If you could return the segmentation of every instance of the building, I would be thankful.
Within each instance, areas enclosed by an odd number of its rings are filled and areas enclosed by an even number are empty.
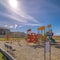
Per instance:
[[[0,37],[5,37],[9,32],[10,34],[10,29],[4,27],[0,27]]]
[[[0,38],[3,38],[7,36],[8,33],[9,37],[13,38],[17,37],[15,38],[23,38],[27,35],[23,32],[11,32],[10,29],[4,27],[0,27]]]

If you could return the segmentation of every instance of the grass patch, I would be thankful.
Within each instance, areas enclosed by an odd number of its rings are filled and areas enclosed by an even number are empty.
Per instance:
[[[0,38],[0,41],[2,41],[6,40],[6,38]]]
[[[24,40],[26,38],[9,38],[9,40]],[[6,38],[0,38],[0,41],[6,41],[8,39]]]
[[[3,55],[0,51],[0,60],[4,60],[2,59]]]
[[[0,60],[7,60],[7,59],[0,51]]]

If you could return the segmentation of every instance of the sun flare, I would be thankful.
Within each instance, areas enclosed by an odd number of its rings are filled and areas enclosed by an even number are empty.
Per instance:
[[[17,0],[9,0],[9,3],[10,7],[16,9],[18,6]]]

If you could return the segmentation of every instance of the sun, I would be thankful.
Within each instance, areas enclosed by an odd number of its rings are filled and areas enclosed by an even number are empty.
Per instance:
[[[16,9],[18,6],[17,0],[9,0],[9,3],[10,7]]]

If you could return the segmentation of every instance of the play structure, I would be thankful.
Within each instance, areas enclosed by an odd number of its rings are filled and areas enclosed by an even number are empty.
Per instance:
[[[47,40],[48,40],[53,43],[56,43],[55,39],[53,39],[52,35],[53,37],[52,27],[50,23],[48,26],[42,26],[38,28],[38,33],[33,33],[30,28],[29,30],[28,28],[27,33],[27,41],[30,42],[37,43],[38,41],[42,43],[43,42]]]
[[[41,41],[42,42],[46,40],[48,40],[52,42],[52,43],[56,43],[57,42],[53,39],[52,35],[53,37],[52,26],[50,24],[47,26],[42,26],[38,28],[38,33],[40,36],[39,37]],[[39,34],[39,32],[40,32],[40,33]]]
[[[32,32],[31,29],[28,29],[27,32],[27,39],[28,37],[27,41],[30,42],[36,43],[38,40],[38,34]]]

